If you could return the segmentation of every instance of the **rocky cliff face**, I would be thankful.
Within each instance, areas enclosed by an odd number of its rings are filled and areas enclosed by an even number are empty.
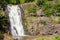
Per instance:
[[[59,22],[60,18],[60,17],[51,16],[49,17],[45,16],[45,14],[43,10],[42,9],[38,9],[40,8],[38,7],[33,3],[28,3],[26,4],[22,4],[21,6],[24,12],[23,17],[23,23],[25,30],[26,34],[33,35],[60,35],[60,31],[59,33],[60,27],[60,20]],[[28,6],[32,7],[30,6],[34,5],[38,8],[37,9],[36,13],[29,13],[26,9],[27,5]],[[31,15],[30,16],[30,14],[31,14]],[[35,14],[36,14],[36,15],[35,16]]]

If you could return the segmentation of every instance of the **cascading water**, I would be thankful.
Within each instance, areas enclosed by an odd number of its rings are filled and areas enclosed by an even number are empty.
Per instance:
[[[10,27],[11,31],[13,37],[18,36],[24,36],[24,31],[22,23],[21,13],[20,9],[18,5],[10,5],[12,6],[8,5],[7,8],[9,12],[8,15],[10,20],[11,28]]]

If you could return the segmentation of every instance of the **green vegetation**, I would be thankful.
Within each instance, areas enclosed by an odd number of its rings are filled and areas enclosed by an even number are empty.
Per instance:
[[[33,0],[25,0],[26,3],[35,1]]]
[[[18,0],[20,1],[20,5],[21,4],[25,3],[25,0]]]
[[[38,7],[39,7],[44,10],[46,16],[48,16],[55,15],[53,16],[57,15],[55,16],[60,16],[60,1],[59,0],[55,3],[53,3],[53,0],[35,0],[36,3]]]
[[[0,39],[3,39],[4,38],[3,35],[6,31],[8,29],[5,30],[6,27],[8,23],[7,16],[2,13],[2,10],[0,10]]]
[[[36,4],[41,7],[43,4],[44,6],[44,4],[46,0],[35,0]]]
[[[44,8],[45,12],[44,10],[46,16],[51,16],[53,13],[53,9],[54,11],[53,7],[53,3],[48,1],[41,7]]]
[[[36,13],[37,9],[38,8],[34,5],[30,6],[27,6],[26,9],[29,13]]]
[[[56,11],[56,15],[59,16],[60,16],[60,1],[56,3],[55,2],[55,7],[54,7]]]
[[[37,7],[34,5],[30,6],[26,6],[26,9],[29,14],[29,16],[33,18],[34,17],[36,17],[37,13],[36,14],[37,10]]]
[[[0,4],[19,4],[20,2],[20,4],[29,2],[33,2],[35,0],[0,0]]]
[[[0,14],[0,27],[1,29],[0,30],[4,30],[5,27],[7,22],[6,16],[5,16],[2,14]]]
[[[55,36],[51,37],[40,37],[35,40],[60,40],[60,36]]]
[[[60,37],[59,36],[57,36],[53,38],[55,39],[53,40],[60,40]]]
[[[10,0],[10,3],[15,4],[18,2],[15,0]]]

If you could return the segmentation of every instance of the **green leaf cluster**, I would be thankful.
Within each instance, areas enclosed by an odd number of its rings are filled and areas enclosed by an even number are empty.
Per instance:
[[[38,8],[34,5],[32,6],[27,6],[26,9],[29,13],[36,13],[37,9]]]

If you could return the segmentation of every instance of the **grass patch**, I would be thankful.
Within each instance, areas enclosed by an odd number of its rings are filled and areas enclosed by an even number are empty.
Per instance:
[[[30,6],[27,6],[26,9],[29,13],[36,13],[37,9],[38,8],[34,5]]]
[[[35,40],[60,40],[60,36],[54,36],[48,37],[49,36],[45,37],[40,37]]]

